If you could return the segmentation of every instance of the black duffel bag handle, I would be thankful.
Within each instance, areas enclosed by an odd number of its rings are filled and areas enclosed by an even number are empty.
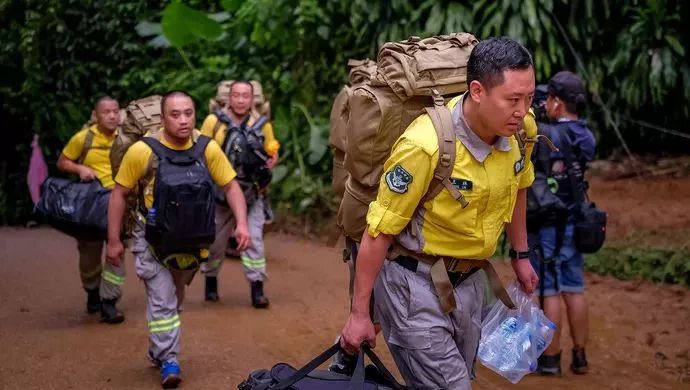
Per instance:
[[[360,349],[356,366],[350,384],[351,390],[364,390],[365,376],[364,354],[366,354],[374,365],[389,383],[394,390],[403,390],[407,388],[400,384],[390,372],[383,364],[379,358],[371,349],[368,344],[364,343]],[[342,349],[341,348],[339,341],[327,349],[288,378],[271,387],[270,390],[285,390],[306,376],[317,368]]]

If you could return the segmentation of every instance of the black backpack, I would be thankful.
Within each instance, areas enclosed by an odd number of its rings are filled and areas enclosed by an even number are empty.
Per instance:
[[[153,137],[145,137],[141,140],[150,147],[159,159],[155,175],[153,208],[149,209],[146,223],[145,238],[154,249],[158,258],[162,259],[172,254],[195,252],[194,250],[207,248],[213,243],[215,236],[215,221],[214,184],[205,162],[204,153],[211,139],[202,134],[190,149],[182,151],[169,149]]]
[[[563,229],[569,213],[574,213],[574,242],[578,251],[582,253],[595,253],[603,246],[606,236],[607,213],[596,206],[587,196],[587,181],[578,181],[575,169],[575,163],[579,157],[572,145],[573,139],[569,125],[560,136],[564,138],[561,147],[566,162],[566,172],[571,184],[572,195],[575,205],[574,210],[568,210],[556,195],[551,192],[546,184],[546,178],[551,175],[551,167],[547,149],[540,145],[535,149],[535,181],[528,193],[527,220],[528,230],[532,231],[546,224],[556,225],[558,229]],[[560,131],[544,123],[540,128],[541,133],[553,139],[552,132]],[[554,255],[560,251],[562,238],[557,240],[556,249]]]

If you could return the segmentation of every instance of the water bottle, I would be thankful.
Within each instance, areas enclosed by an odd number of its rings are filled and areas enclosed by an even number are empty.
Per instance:
[[[535,329],[532,335],[532,339],[534,346],[536,356],[540,356],[551,342],[554,333],[556,329],[556,325],[544,315],[542,311],[536,308],[533,308],[532,313],[535,325]]]

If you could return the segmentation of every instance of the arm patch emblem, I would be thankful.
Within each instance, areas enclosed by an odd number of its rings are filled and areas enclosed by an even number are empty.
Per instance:
[[[407,192],[409,188],[409,184],[413,181],[413,176],[400,165],[396,165],[392,170],[388,171],[385,175],[385,180],[388,187],[391,191],[397,193],[402,194]]]

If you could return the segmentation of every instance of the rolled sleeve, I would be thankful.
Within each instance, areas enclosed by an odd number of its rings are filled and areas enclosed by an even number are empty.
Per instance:
[[[409,222],[414,212],[418,207],[427,191],[432,178],[435,165],[431,156],[421,147],[403,138],[394,145],[391,155],[384,165],[384,173],[381,179],[376,200],[369,205],[367,216],[368,232],[372,237],[376,237],[380,233],[395,235],[399,234]]]

